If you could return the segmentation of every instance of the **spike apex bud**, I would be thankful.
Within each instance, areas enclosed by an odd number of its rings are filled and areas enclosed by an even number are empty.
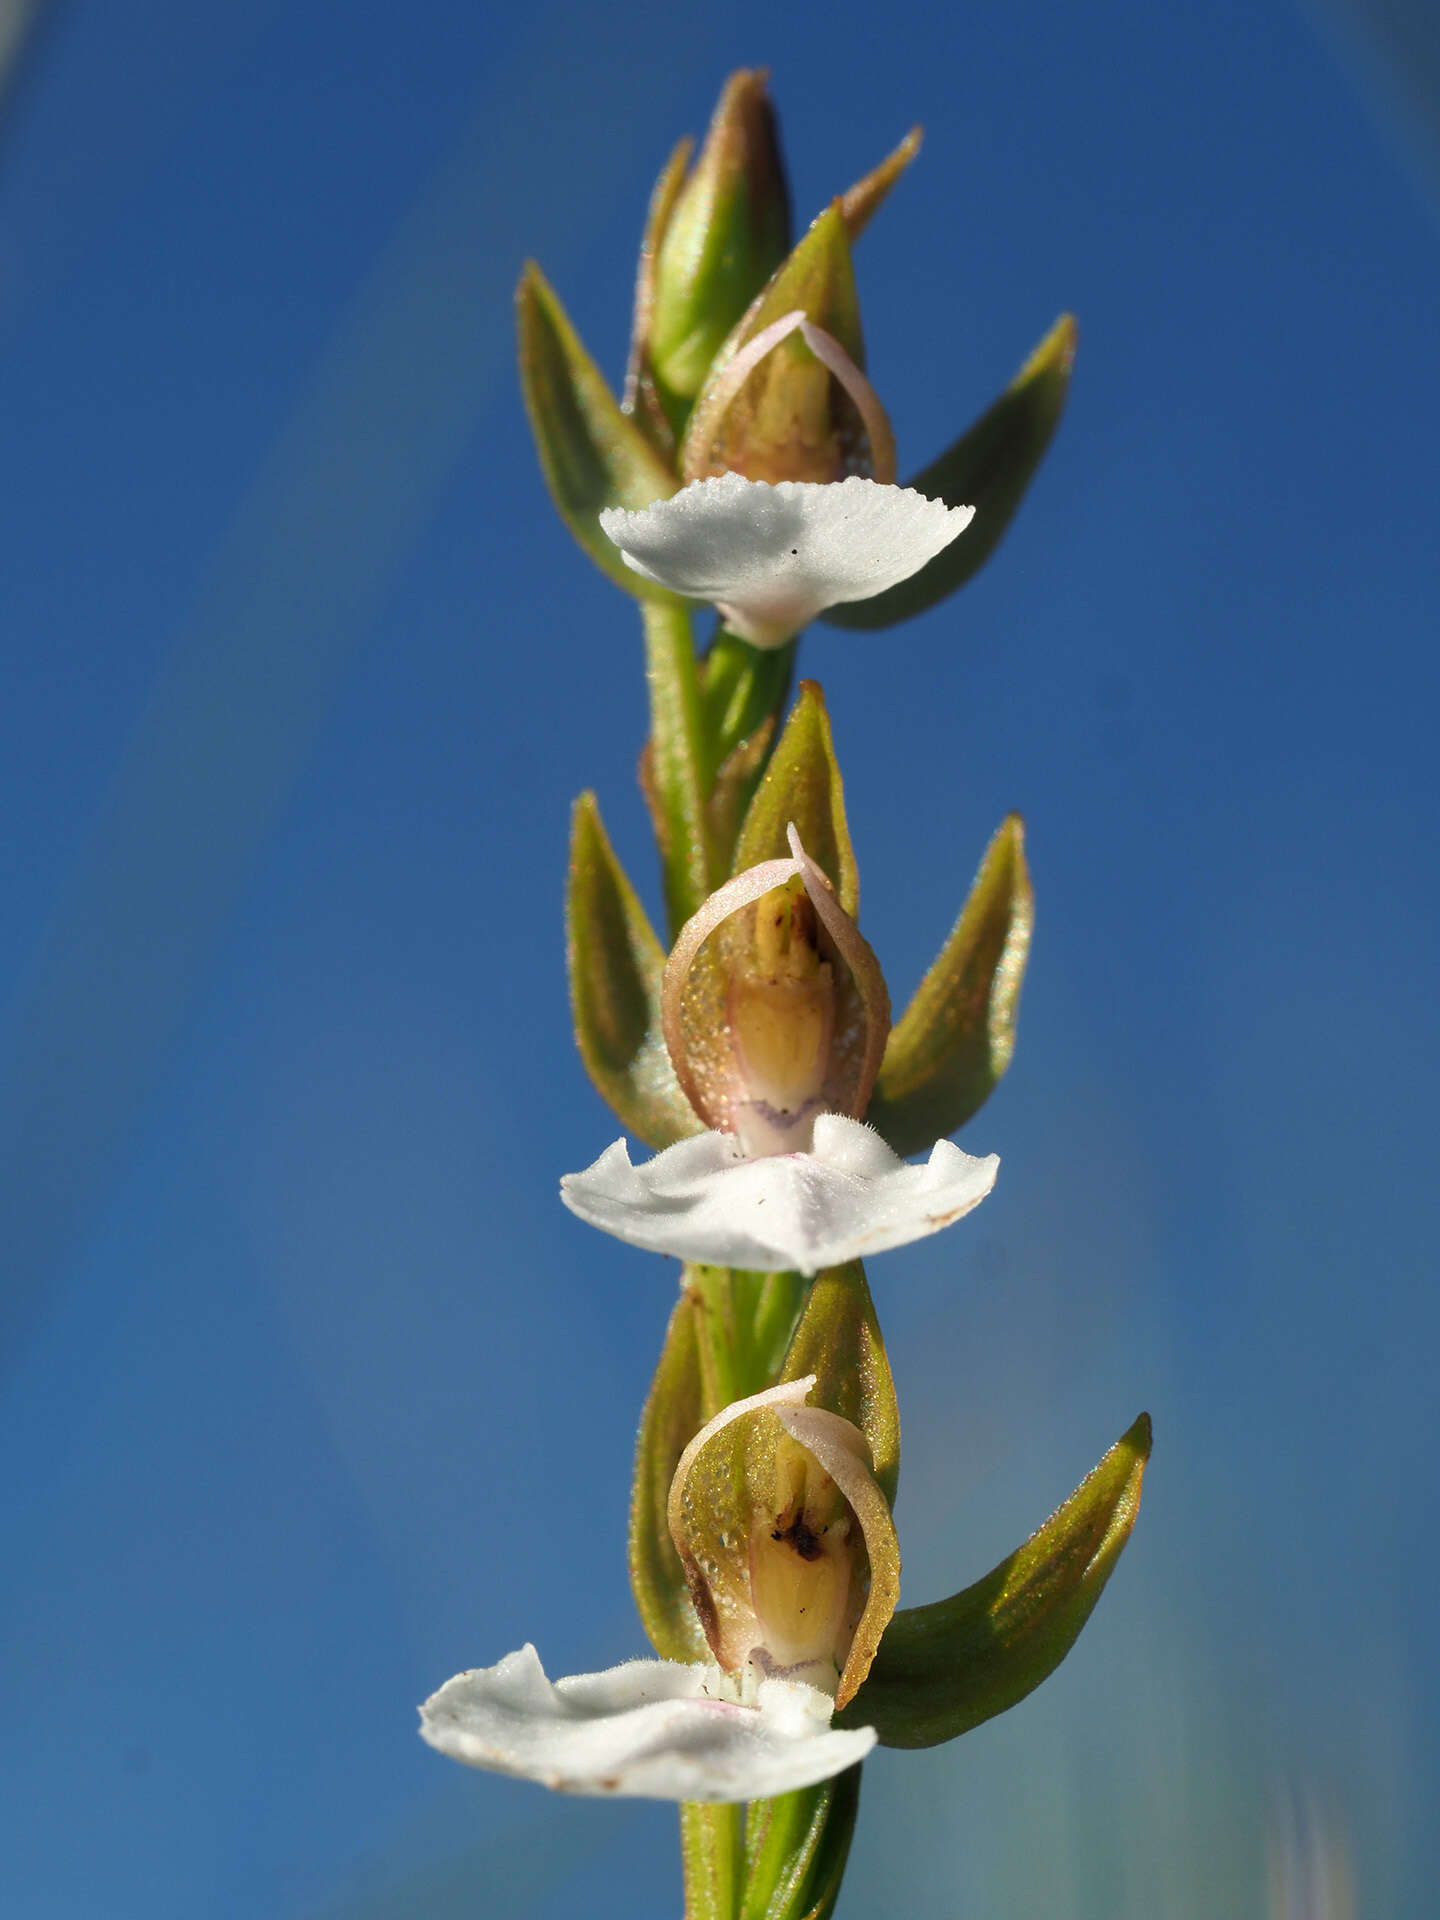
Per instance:
[[[776,124],[763,70],[739,70],[726,84],[696,164],[678,195],[657,247],[648,349],[655,376],[667,400],[682,413],[694,399],[721,344],[790,249],[790,200]]]

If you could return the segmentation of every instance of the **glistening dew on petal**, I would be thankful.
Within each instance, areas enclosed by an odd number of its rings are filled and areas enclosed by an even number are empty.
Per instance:
[[[603,1672],[548,1681],[534,1647],[528,1644],[493,1667],[458,1674],[421,1706],[421,1735],[433,1748],[468,1765],[532,1780],[558,1791],[685,1801],[737,1802],[771,1797],[827,1779],[864,1758],[877,1741],[874,1729],[831,1729],[832,1701],[826,1694],[801,1682],[760,1677],[752,1701],[742,1704],[739,1687],[714,1666],[639,1659]]]
[[[599,514],[601,528],[619,548],[627,565],[646,579],[684,595],[713,602],[733,630],[759,647],[778,646],[831,605],[868,599],[916,573],[965,529],[974,515],[973,507],[952,507],[917,492],[853,476],[835,483],[785,481],[772,485],[729,473],[697,482],[643,510],[608,509]]]

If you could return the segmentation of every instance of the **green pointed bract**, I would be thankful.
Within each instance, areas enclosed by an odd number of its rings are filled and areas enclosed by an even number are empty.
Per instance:
[[[849,240],[854,243],[884,201],[895,184],[919,151],[922,138],[921,128],[915,127],[881,163],[850,188],[841,198],[840,205]]]
[[[1015,1705],[1052,1673],[1069,1652],[1099,1598],[1134,1525],[1151,1444],[1151,1420],[1143,1413],[1067,1500],[1031,1538],[979,1582],[948,1600],[895,1613],[864,1684],[839,1719],[839,1724],[877,1727],[882,1744],[898,1747],[928,1747],[956,1737]]]
[[[657,385],[651,354],[656,265],[659,246],[684,182],[694,144],[688,136],[676,144],[652,191],[637,267],[629,358],[621,407],[668,463],[675,457],[676,433]]]
[[[627,1131],[658,1150],[703,1129],[677,1082],[661,1029],[660,998],[666,956],[607,837],[593,793],[585,793],[574,808],[567,890],[567,948],[572,1012],[579,1051],[595,1085]]]
[[[721,763],[706,803],[706,819],[711,843],[720,869],[728,867],[744,817],[762,773],[775,732],[775,718],[772,714],[727,753]]]
[[[763,72],[741,70],[727,81],[696,164],[673,202],[656,250],[649,353],[659,387],[672,417],[689,409],[720,346],[790,250],[790,201],[776,123]]]
[[[669,1532],[666,1513],[671,1481],[680,1455],[708,1416],[702,1383],[699,1317],[703,1309],[697,1297],[685,1286],[673,1310],[639,1430],[629,1524],[629,1560],[632,1588],[644,1628],[659,1656],[686,1662],[710,1658],[705,1636],[691,1603],[684,1572]]]
[[[885,627],[925,611],[964,585],[986,562],[1002,538],[1057,427],[1064,408],[1077,341],[1076,321],[1063,315],[997,401],[946,452],[905,484],[928,497],[942,499],[951,506],[974,505],[976,516],[966,532],[910,578],[868,600],[833,607],[822,616],[828,624],[848,629],[868,630]]]
[[[702,676],[702,699],[708,728],[715,745],[717,760],[721,762],[752,736],[767,720],[776,719],[788,695],[796,649],[793,641],[773,648],[758,648],[721,625],[705,657]]]
[[[838,200],[821,213],[718,351],[691,414],[681,454],[681,469],[687,481],[734,470],[753,480],[834,481],[864,466],[865,436],[858,410],[796,331],[784,339],[754,368],[739,390],[717,413],[716,398],[727,390],[718,384],[733,356],[761,331],[798,309],[833,338],[863,372],[865,361],[858,300],[844,217]]]
[[[785,1358],[781,1379],[789,1381],[815,1375],[814,1400],[859,1427],[869,1444],[874,1474],[889,1503],[894,1504],[898,1481],[900,1446],[898,1404],[885,1348],[861,1262],[821,1271],[812,1284]]]
[[[988,846],[966,904],[950,935],[888,1039],[877,1082],[865,1117],[901,1156],[923,1151],[962,1126],[982,1105],[1006,1069],[1013,1053],[1020,992],[1032,934],[1034,905],[1020,816],[1006,818]]]
[[[788,720],[748,809],[732,859],[733,873],[788,854],[787,826],[793,823],[807,852],[833,884],[839,904],[853,920],[858,914],[859,893],[858,869],[845,815],[842,783],[823,694],[817,682],[802,681]]]
[[[562,518],[583,549],[617,585],[639,598],[671,598],[627,568],[616,546],[601,532],[597,515],[608,506],[640,509],[674,493],[679,481],[633,420],[623,413],[596,365],[586,353],[552,289],[534,262],[527,266],[517,289],[517,318],[522,382],[526,405],[546,481]]]

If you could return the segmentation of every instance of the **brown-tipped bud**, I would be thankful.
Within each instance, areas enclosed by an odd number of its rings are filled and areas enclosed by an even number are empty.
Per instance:
[[[681,417],[699,391],[716,352],[790,250],[790,200],[776,124],[763,70],[740,70],[726,84],[695,167],[678,194],[656,244],[647,348],[650,367],[668,410]]]

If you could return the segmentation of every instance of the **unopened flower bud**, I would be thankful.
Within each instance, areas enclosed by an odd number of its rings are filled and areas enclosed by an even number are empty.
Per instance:
[[[727,82],[695,166],[680,192],[657,245],[648,347],[650,364],[664,398],[683,412],[698,393],[717,350],[790,250],[790,202],[775,118],[762,71],[741,70]]]

